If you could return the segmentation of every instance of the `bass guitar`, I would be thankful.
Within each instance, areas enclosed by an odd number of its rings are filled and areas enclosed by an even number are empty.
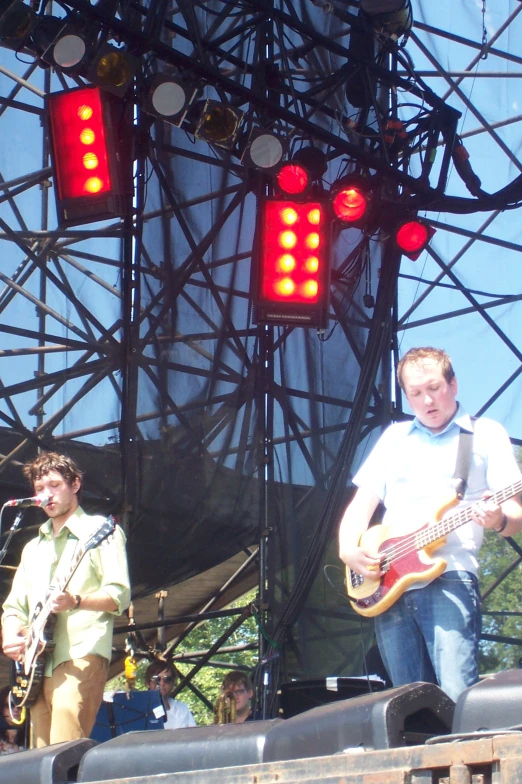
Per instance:
[[[55,647],[52,636],[56,618],[51,609],[52,594],[63,592],[67,587],[81,561],[87,552],[97,547],[113,533],[115,528],[115,521],[109,517],[85,542],[81,542],[75,552],[67,573],[53,585],[53,590],[48,592],[43,602],[38,602],[26,632],[26,648],[21,660],[11,663],[11,700],[16,707],[29,706],[36,700],[42,684],[47,657]]]
[[[374,578],[366,578],[346,567],[347,592],[353,609],[359,614],[366,617],[373,617],[379,615],[393,605],[412,583],[419,581],[430,581],[442,574],[446,566],[446,561],[442,558],[432,558],[431,554],[445,543],[447,534],[472,520],[471,505],[461,508],[451,515],[444,517],[447,512],[459,502],[456,496],[439,508],[433,520],[405,534],[397,535],[393,525],[374,525],[362,534],[358,545],[372,552],[377,552],[380,557],[380,567],[383,574]],[[497,505],[522,492],[522,479],[504,489],[493,494],[489,500]]]

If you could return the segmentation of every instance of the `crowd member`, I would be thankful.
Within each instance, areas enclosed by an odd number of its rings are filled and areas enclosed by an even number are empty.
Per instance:
[[[246,721],[251,721],[257,718],[252,709],[252,701],[254,694],[252,681],[246,673],[240,670],[231,670],[224,677],[221,688],[221,693],[227,695],[231,695],[235,702],[235,723],[242,723]]]
[[[45,659],[45,670],[41,689],[30,711],[34,746],[39,747],[90,736],[102,699],[112,647],[113,618],[129,606],[130,592],[124,533],[119,526],[97,546],[88,550],[78,564],[65,590],[59,590],[87,540],[101,530],[105,521],[103,517],[87,515],[80,506],[78,496],[82,483],[82,473],[71,457],[48,451],[24,466],[24,475],[31,482],[34,492],[48,498],[43,508],[49,519],[40,527],[38,535],[24,547],[20,564],[15,574],[11,591],[3,606],[3,651],[10,659],[23,662],[26,650],[26,629],[38,604],[48,598],[50,610],[57,617],[53,637],[55,648]]]
[[[371,581],[384,576],[377,547],[361,546],[360,540],[381,501],[386,509],[382,523],[392,526],[393,536],[406,534],[426,523],[454,490],[454,476],[461,430],[473,433],[472,452],[466,493],[461,504],[469,507],[470,520],[447,535],[446,543],[434,553],[447,561],[444,573],[430,581],[415,582],[387,609],[375,618],[377,642],[385,665],[394,686],[420,681],[437,683],[453,700],[478,680],[478,648],[481,626],[480,598],[477,579],[478,565],[477,556],[486,528],[506,537],[518,533],[522,526],[522,508],[517,497],[496,504],[491,494],[519,481],[521,477],[507,433],[498,423],[483,417],[473,421],[457,401],[457,381],[449,356],[440,349],[425,347],[409,350],[398,364],[398,381],[415,416],[413,420],[393,424],[384,432],[353,480],[358,489],[344,514],[340,528],[340,558],[355,574]]]
[[[2,721],[0,724],[0,756],[9,754],[23,750],[25,747],[25,724],[21,721],[22,709],[17,707],[10,702],[10,687],[7,686],[0,690],[0,704],[2,711]]]
[[[166,712],[166,717],[164,727],[166,729],[176,729],[196,726],[196,722],[188,706],[183,702],[173,698],[171,694],[177,682],[177,674],[172,664],[160,660],[156,660],[147,667],[145,674],[145,682],[147,689],[152,690],[159,689]]]

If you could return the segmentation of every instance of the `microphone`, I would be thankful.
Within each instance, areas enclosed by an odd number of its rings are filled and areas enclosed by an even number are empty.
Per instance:
[[[32,497],[9,500],[3,505],[6,507],[14,507],[23,508],[32,506],[43,507],[47,505],[51,499],[51,496],[45,492]]]

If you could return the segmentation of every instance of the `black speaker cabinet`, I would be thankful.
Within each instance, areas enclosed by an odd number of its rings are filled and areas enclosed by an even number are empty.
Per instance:
[[[333,702],[347,699],[382,690],[386,687],[384,682],[381,678],[345,677],[328,677],[319,679],[303,681],[293,681],[281,684],[279,691],[279,712],[282,718],[288,719],[310,709]]]
[[[0,757],[0,783],[5,784],[65,784],[76,780],[77,772],[82,757],[98,743],[88,738],[51,745],[44,748],[24,751]]]
[[[143,776],[235,766],[262,762],[266,737],[270,730],[284,722],[278,719],[260,721],[150,732],[146,731],[131,732],[103,743],[94,748],[83,757],[78,774],[77,782],[94,782]]]
[[[457,734],[488,730],[504,729],[516,726],[522,726],[522,669],[510,669],[484,678],[473,686],[465,690],[457,699],[453,723],[453,733]]]
[[[367,750],[382,749],[421,744],[431,737],[450,733],[453,719],[454,703],[438,686],[426,683],[415,683],[332,703],[307,711],[282,722],[275,732],[269,734],[265,745],[264,762],[297,759],[336,754],[350,748],[363,748]]]

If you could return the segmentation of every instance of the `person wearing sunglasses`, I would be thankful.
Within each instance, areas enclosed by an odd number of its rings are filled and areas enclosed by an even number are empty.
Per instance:
[[[166,714],[164,729],[173,729],[191,727],[197,726],[195,720],[187,705],[171,696],[173,690],[177,682],[177,674],[172,664],[160,660],[156,660],[147,667],[145,674],[145,683],[148,690],[154,690],[159,689],[162,699]]]

